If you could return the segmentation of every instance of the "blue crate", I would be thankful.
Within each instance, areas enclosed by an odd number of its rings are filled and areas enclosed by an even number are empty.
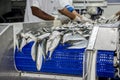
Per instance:
[[[41,70],[39,71],[37,71],[36,67],[36,63],[32,60],[30,52],[31,52],[31,48],[34,42],[31,42],[25,46],[22,51],[24,52],[19,52],[16,48],[15,56],[15,60],[16,68],[21,71],[38,72],[56,73],[60,74],[64,74],[77,75],[82,76],[83,70],[83,54],[85,50],[85,48],[79,49],[67,49],[67,47],[71,46],[68,44],[59,44],[53,53],[52,58],[47,60],[43,61]],[[114,77],[115,69],[113,66],[113,61],[114,51],[110,51],[98,50],[97,57],[97,65],[96,70],[97,76],[102,77]]]

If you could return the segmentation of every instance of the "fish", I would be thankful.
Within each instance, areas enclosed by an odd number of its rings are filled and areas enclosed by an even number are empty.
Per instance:
[[[47,39],[43,39],[41,42],[41,46],[43,50],[43,55],[45,61],[47,55],[46,51],[46,47]]]
[[[18,51],[22,52],[22,48],[25,46],[26,42],[25,36],[24,33],[18,33],[20,34],[16,34],[15,39],[15,44],[18,50]]]
[[[46,48],[46,54],[48,55],[49,48],[50,48],[54,39],[59,35],[60,35],[62,34],[58,31],[53,31],[50,35],[47,41]]]
[[[83,40],[87,40],[79,34],[76,34],[68,33],[63,36],[63,40],[62,43],[65,43],[69,41],[76,41]]]
[[[48,37],[49,37],[50,33],[46,33],[37,37],[39,41],[40,40],[44,39]]]
[[[19,47],[19,51],[22,52],[23,47],[26,45],[27,41],[26,42],[27,36],[23,33],[21,32],[19,35],[19,41],[18,39]]]
[[[36,37],[31,33],[30,32],[26,33],[22,33],[20,34],[22,38],[22,41],[20,46],[20,50],[22,53],[22,50],[25,45],[31,41],[36,41]],[[29,39],[29,40],[28,41],[28,39]]]
[[[19,46],[21,42],[19,42],[19,39],[17,35],[15,37],[15,46],[19,51]]]
[[[26,44],[31,43],[29,42],[34,42],[31,48],[31,53],[30,51],[32,59],[34,62],[36,59],[37,47],[37,39],[32,33],[28,32],[29,33],[22,34],[22,36],[26,37]],[[22,48],[22,47],[21,46],[21,48]]]
[[[55,49],[58,45],[61,39],[61,36],[59,35],[52,41],[51,46],[49,49],[50,53],[49,52],[49,57],[47,58],[51,59],[52,54]]]
[[[48,38],[50,35],[50,33],[46,33],[37,37],[38,41],[41,41],[45,39],[45,43],[47,44],[44,44],[45,48],[44,50],[46,51],[44,52],[46,56],[48,52],[48,48],[50,45],[49,44],[50,40],[49,42]]]
[[[62,43],[65,43],[66,41],[67,36],[72,35],[72,33],[66,33],[63,37]]]
[[[52,34],[51,34],[49,39],[51,40],[55,38],[57,36],[61,34],[59,31],[53,31]]]
[[[52,40],[48,39],[46,45],[46,55],[48,55],[49,47],[51,46]]]
[[[27,42],[27,44],[31,42],[34,42],[34,40],[29,37],[26,42]]]
[[[70,49],[77,49],[86,48],[88,43],[88,41],[86,40],[82,40],[84,41],[81,41],[74,43],[69,47],[67,48]]]
[[[37,41],[34,41],[34,42],[31,48],[31,56],[33,61],[37,60],[36,59],[37,49]]]
[[[46,29],[48,28],[43,28],[41,29],[45,32],[49,32],[50,31]]]
[[[23,36],[22,41],[20,47],[20,48],[21,53],[24,46],[25,46],[27,42],[25,38]]]
[[[20,34],[16,34],[15,39],[15,45],[18,50],[18,51],[22,51],[20,50],[21,44],[24,44],[21,42],[23,42],[22,38],[23,38]]]
[[[40,71],[42,66],[43,58],[43,53],[44,55],[43,50],[41,44],[42,43],[38,44],[38,48],[36,61],[36,66],[38,71]]]

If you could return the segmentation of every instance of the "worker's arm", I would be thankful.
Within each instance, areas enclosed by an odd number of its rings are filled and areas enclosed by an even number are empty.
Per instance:
[[[76,16],[76,15],[69,11],[68,10],[67,8],[63,8],[62,10],[59,10],[60,13],[68,17],[72,20],[74,20]]]
[[[40,9],[36,7],[32,6],[31,8],[32,12],[32,14],[44,20],[54,20],[54,17],[46,13]]]
[[[120,11],[119,11],[114,15],[119,16],[120,16]]]
[[[93,22],[89,19],[83,16],[82,16],[79,14],[74,10],[71,11],[66,8],[65,8],[61,10],[59,10],[59,12],[68,17],[72,20],[79,22],[88,22],[92,23]]]
[[[119,16],[118,19],[119,22],[120,18],[120,11],[119,11],[114,15]]]
[[[82,16],[79,14],[74,10],[75,11],[72,11],[73,14],[81,18],[82,20]]]

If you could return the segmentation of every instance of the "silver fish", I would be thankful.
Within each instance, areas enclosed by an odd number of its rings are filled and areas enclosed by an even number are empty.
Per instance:
[[[72,33],[67,33],[63,36],[63,40],[62,43],[65,43],[66,42],[67,36],[72,35]]]
[[[19,46],[21,42],[19,42],[19,39],[17,35],[15,37],[15,48],[16,46],[19,51],[20,47]]]
[[[64,35],[63,38],[63,43],[70,41],[74,41],[83,40],[87,40],[79,34],[76,34],[68,33]]]
[[[49,39],[47,41],[46,49],[46,53],[48,53],[49,48],[50,48],[53,41],[58,35],[60,35],[62,34],[58,31],[53,31],[49,37]]]
[[[23,36],[22,41],[20,48],[21,53],[24,46],[25,46],[27,42],[25,38]]]
[[[32,40],[34,39],[29,38],[27,39],[27,43],[29,43],[35,40]]]
[[[46,33],[37,37],[39,41],[40,40],[41,40],[45,38],[49,37],[50,33]]]
[[[43,56],[45,60],[47,55],[46,52],[46,47],[47,39],[43,39],[41,42],[41,46],[43,51]]]
[[[57,36],[61,34],[59,31],[53,31],[52,34],[51,34],[49,39],[53,39]]]
[[[60,35],[59,35],[52,41],[51,46],[49,49],[50,53],[49,55],[49,59],[51,59],[52,54],[55,49],[59,43],[61,39]]]
[[[31,56],[33,61],[37,60],[36,59],[37,49],[37,41],[34,41],[34,42],[31,49]]]
[[[48,38],[46,45],[46,55],[48,55],[49,47],[51,46],[52,40],[49,40]]]
[[[36,66],[38,71],[40,71],[42,66],[43,56],[44,52],[43,54],[43,50],[40,44],[38,44],[38,49],[37,53]]]
[[[23,33],[20,33],[20,34],[19,38],[20,36],[19,41],[20,41],[19,45],[20,43],[19,50],[22,52],[23,47],[27,44],[27,40],[25,40],[29,37]],[[22,42],[21,40],[22,38]]]
[[[22,36],[20,35],[22,34],[17,34],[15,37],[15,46],[17,47],[18,51],[21,51],[21,45],[24,46],[23,43],[24,41]]]
[[[86,48],[88,43],[88,41],[86,40],[78,42],[71,44],[73,45],[67,48],[69,49],[77,49]]]

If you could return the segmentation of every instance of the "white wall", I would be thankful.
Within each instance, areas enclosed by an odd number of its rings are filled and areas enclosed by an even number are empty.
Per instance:
[[[108,17],[109,17],[119,11],[120,11],[120,4],[108,4],[106,8],[104,8],[104,12],[103,16]]]

